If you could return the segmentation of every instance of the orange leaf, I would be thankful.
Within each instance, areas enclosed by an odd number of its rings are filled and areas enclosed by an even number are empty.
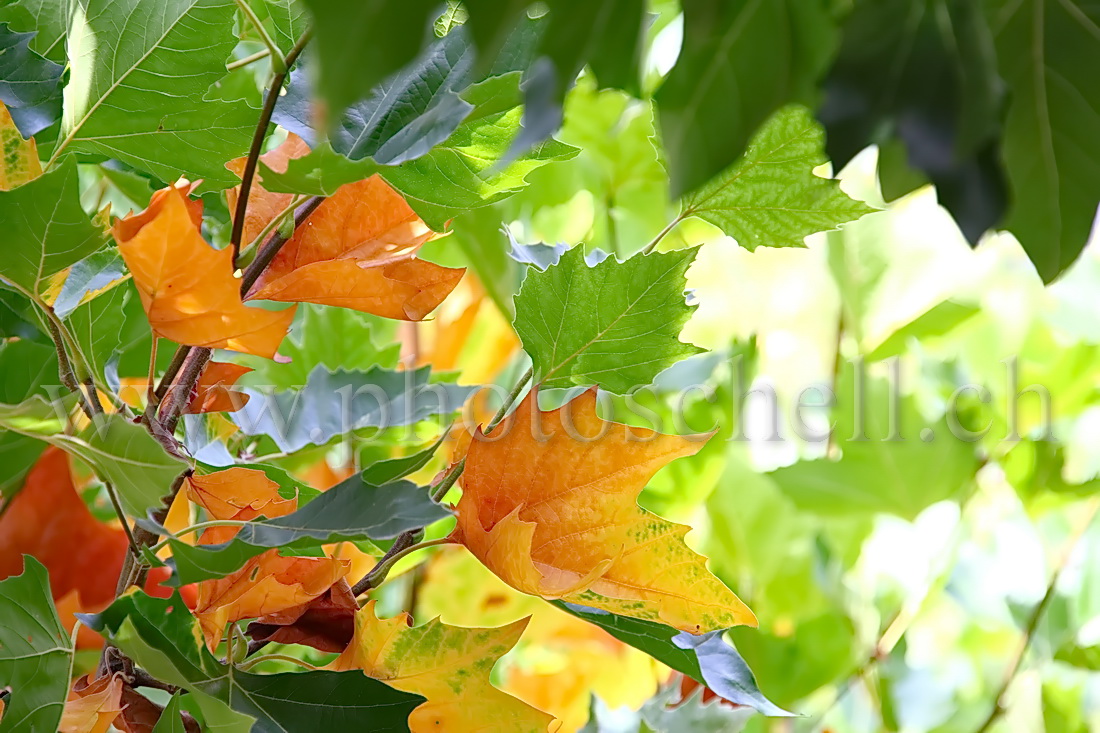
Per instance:
[[[118,577],[128,548],[125,533],[120,527],[105,524],[95,519],[77,492],[70,469],[68,456],[57,447],[48,447],[28,474],[21,489],[0,519],[0,580],[23,572],[23,555],[31,555],[44,564],[49,572],[51,591],[63,624],[70,632],[74,625],[76,613],[101,611],[113,600]],[[168,598],[172,589],[159,585],[171,575],[167,568],[152,568],[145,589],[151,595]],[[78,648],[94,648],[101,646],[102,638],[83,627],[78,637]],[[185,601],[194,604],[193,586],[184,586],[181,590]]]
[[[249,299],[265,299],[289,302],[310,302],[348,308],[398,320],[422,320],[451,292],[463,275],[464,270],[443,267],[414,257],[420,246],[435,235],[416,215],[401,196],[377,175],[365,180],[343,186],[315,210],[282,249],[248,295]]]
[[[683,539],[691,528],[671,523],[640,508],[635,501],[651,475],[673,459],[697,453],[705,440],[667,435],[602,420],[597,416],[595,389],[586,391],[559,409],[543,413],[537,406],[537,394],[529,394],[508,421],[487,438],[480,429],[471,441],[462,480],[463,494],[457,507],[458,521],[453,536],[510,586],[526,593],[604,609],[622,615],[662,622],[693,634],[757,621],[750,610],[706,568],[705,559],[688,548]]]
[[[42,171],[34,139],[24,140],[5,105],[0,102],[0,165],[0,191],[9,191],[41,175]]]
[[[192,414],[215,412],[234,412],[242,408],[250,399],[249,395],[239,391],[230,389],[243,375],[253,371],[252,368],[231,363],[210,362],[203,372],[196,386],[196,392],[186,411]]]
[[[58,729],[59,733],[106,733],[122,710],[121,702],[123,682],[121,675],[116,674],[89,681],[87,676],[79,678],[74,684],[68,699],[65,704],[63,715]]]
[[[342,652],[352,640],[354,631],[354,619],[359,607],[350,585],[346,580],[340,580],[319,597],[306,604],[262,617],[248,626],[247,633],[252,639],[283,644],[302,644],[326,652]]]
[[[189,218],[195,229],[201,230],[203,210],[203,201],[196,199],[191,199],[190,195],[199,184],[182,179],[172,185],[153,193],[149,205],[143,212],[137,213],[132,212],[123,218],[116,220],[112,227],[112,234],[118,242],[127,242],[162,212],[169,198],[177,199],[184,204]]]
[[[490,685],[490,673],[495,662],[517,643],[527,624],[527,618],[500,628],[469,628],[444,625],[437,619],[418,627],[409,627],[411,619],[407,613],[385,620],[377,619],[372,599],[356,614],[354,638],[348,648],[332,663],[336,670],[361,669],[369,676],[383,681],[397,689],[424,696],[426,700],[409,715],[409,726],[412,732],[443,731],[458,733],[481,731],[545,732],[555,720],[551,717]]]
[[[293,202],[294,194],[270,192],[262,187],[257,170],[257,174],[251,185],[246,212],[242,238],[242,247],[249,245],[273,219],[285,210]],[[273,150],[261,156],[260,160],[275,172],[284,173],[289,160],[309,154],[309,148],[303,140],[292,132],[283,143]],[[239,177],[243,176],[247,158],[241,157],[228,162],[225,166]],[[231,214],[235,213],[238,200],[240,185],[226,191],[227,203]]]
[[[234,467],[204,475],[194,474],[186,480],[184,486],[187,497],[205,510],[212,520],[251,520],[262,515],[270,519],[287,515],[295,510],[297,503],[296,499],[283,499],[279,493],[277,483],[273,481],[261,470]]]
[[[233,350],[272,358],[293,320],[294,309],[271,311],[245,306],[240,296],[240,281],[233,276],[233,255],[230,249],[215,250],[204,241],[194,221],[194,207],[189,207],[186,197],[177,187],[162,197],[145,212],[116,224],[114,230],[119,250],[132,274],[151,326],[157,335],[186,345]]]
[[[198,584],[198,598],[194,614],[198,620],[208,647],[212,651],[217,647],[227,623],[274,614],[305,604],[321,595],[345,576],[349,568],[349,562],[330,558],[300,557],[280,557],[274,549],[253,558],[241,569],[226,577],[204,581]],[[212,530],[206,530],[203,540]],[[216,541],[225,541],[224,535]]]

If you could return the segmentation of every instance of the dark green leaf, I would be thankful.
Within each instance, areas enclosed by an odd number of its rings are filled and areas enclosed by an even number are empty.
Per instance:
[[[29,138],[53,124],[61,117],[61,79],[63,67],[44,58],[29,48],[35,33],[17,33],[10,29],[7,24],[0,23],[0,102],[4,103],[23,137]]]
[[[1009,181],[1011,200],[1006,226],[1018,238],[1045,282],[1051,281],[1078,257],[1088,238],[1100,199],[1100,139],[1092,132],[1100,127],[1100,75],[1093,73],[1095,59],[1100,57],[1100,8],[1096,4],[1070,0],[1061,2],[1028,1],[996,6],[1001,9],[992,19],[1001,74],[1007,83],[1010,99],[1001,150]]]
[[[815,84],[833,52],[836,30],[823,0],[726,1],[684,0],[683,44],[679,58],[657,94],[663,139],[669,162],[672,193],[677,197],[698,187],[735,161],[741,155],[755,130],[780,107],[790,102],[810,102]]]
[[[43,387],[58,384],[58,365],[55,351],[50,346],[29,341],[16,340],[0,342],[0,403],[11,405],[20,403],[36,394],[45,394]],[[9,497],[22,483],[22,479],[34,464],[46,446],[40,439],[13,431],[4,431],[0,436],[0,496]]]
[[[717,631],[697,636],[685,633],[659,623],[614,615],[604,611],[554,600],[554,605],[581,619],[597,625],[619,640],[648,654],[660,662],[705,685],[722,697],[737,704],[749,706],[767,716],[788,716],[792,714],[772,704],[760,691],[752,672],[735,648],[723,640],[723,632]]]
[[[436,0],[405,0],[401,2],[390,2],[386,0],[304,0],[311,13],[317,40],[315,47],[320,65],[320,94],[330,110],[341,110],[369,95],[374,87],[412,61],[430,38],[434,37],[432,25],[440,3]]]
[[[419,470],[429,463],[444,440],[446,435],[445,431],[434,444],[418,452],[406,456],[378,461],[368,466],[361,471],[359,477],[366,484],[373,486],[380,486],[404,477]]]
[[[251,558],[270,548],[317,546],[336,542],[391,539],[407,530],[422,527],[449,516],[450,512],[432,501],[427,490],[408,481],[397,481],[380,486],[366,484],[360,475],[355,475],[323,493],[296,511],[283,517],[246,524],[229,543],[190,546],[181,542],[171,541],[180,584],[185,584],[226,575],[240,568]]]
[[[820,114],[828,133],[828,151],[838,169],[868,145],[900,140],[907,153],[908,164],[935,183],[940,201],[952,214],[972,243],[1002,216],[1006,202],[1003,174],[993,146],[1000,123],[1003,85],[998,77],[992,37],[979,4],[965,0],[874,0],[857,3],[843,25],[839,55],[825,82],[826,97]],[[887,200],[908,192],[919,183],[891,159],[883,158],[880,173]]]
[[[8,192],[0,192],[0,218],[5,224],[5,257],[0,269],[0,275],[19,286],[30,296],[39,296],[45,288],[45,279],[93,253],[104,243],[105,234],[94,226],[80,206],[76,162],[68,159],[58,168]]]
[[[857,219],[875,209],[850,198],[841,190],[838,182],[815,175],[812,169],[825,162],[823,130],[806,109],[799,106],[789,106],[780,110],[755,134],[741,160],[684,199],[682,216],[697,216],[716,225],[749,251],[759,246],[804,246],[803,238],[813,233],[837,228],[840,224]]]
[[[24,573],[0,582],[0,666],[0,685],[11,690],[0,723],[0,733],[17,733],[57,730],[69,686],[72,652],[70,639],[61,624],[51,598],[48,575],[45,567],[32,557],[24,556]]]
[[[594,384],[620,395],[651,382],[658,372],[683,358],[701,352],[699,348],[680,341],[678,337],[691,312],[684,298],[685,273],[695,256],[695,249],[635,256],[623,262],[611,257],[589,266],[580,247],[567,251],[558,263],[544,271],[530,270],[516,299],[515,328],[534,364],[535,381],[545,387],[569,387]]]
[[[410,425],[436,415],[447,415],[460,409],[467,398],[476,388],[430,382],[430,367],[413,370],[392,371],[378,367],[365,371],[330,371],[318,364],[310,374],[303,389],[263,393],[253,389],[244,390],[251,398],[242,409],[232,414],[232,419],[246,435],[269,435],[283,452],[293,452],[311,444],[322,445],[334,437],[363,428],[382,428]]]
[[[170,182],[183,175],[191,179],[203,179],[208,188],[225,188],[240,181],[223,163],[246,153],[258,114],[244,102],[207,98],[210,87],[226,75],[225,63],[237,42],[234,27],[236,4],[231,0],[166,0],[154,4],[137,0],[79,0],[70,31],[71,80],[65,89],[65,111],[60,148],[118,159]]]
[[[151,733],[187,733],[181,715],[180,698],[180,694],[174,694],[165,707]]]
[[[70,0],[19,0],[0,8],[0,22],[8,22],[13,30],[37,33],[31,40],[30,47],[34,52],[60,65],[66,62],[65,38],[69,22]]]
[[[407,730],[407,716],[424,698],[396,690],[357,671],[340,672],[313,672],[267,675],[251,674],[222,665],[201,646],[195,620],[178,594],[169,599],[157,599],[136,591],[118,599],[102,613],[80,616],[85,623],[115,644],[140,666],[158,679],[183,687],[198,697],[209,696],[229,704],[232,709],[256,719],[251,733],[285,733],[289,731],[324,729],[389,732]]]
[[[14,291],[0,289],[0,337],[5,338],[15,337],[24,340],[31,340],[42,343],[51,343],[49,338],[44,331],[44,327],[38,323],[31,301],[25,296]]]

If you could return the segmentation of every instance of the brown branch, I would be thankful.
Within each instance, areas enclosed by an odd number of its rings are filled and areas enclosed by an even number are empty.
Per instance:
[[[239,256],[249,196],[264,143],[274,110],[290,68],[304,49],[311,36],[311,32],[307,29],[284,59],[284,67],[276,71],[266,95],[263,106],[254,133],[242,176],[242,180],[233,217],[233,225],[230,238],[234,264]]]
[[[260,247],[254,259],[247,267],[242,275],[241,292],[242,298],[246,297],[259,278],[262,273],[272,261],[289,239],[276,229]],[[294,223],[295,231],[326,198],[321,196],[314,196],[304,202],[295,212]]]

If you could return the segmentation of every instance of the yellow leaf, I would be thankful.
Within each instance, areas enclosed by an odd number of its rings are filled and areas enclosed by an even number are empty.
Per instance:
[[[343,186],[321,204],[297,230],[248,294],[249,299],[266,299],[287,302],[309,302],[348,308],[398,320],[422,320],[453,290],[464,273],[463,269],[448,268],[414,257],[420,246],[435,235],[416,215],[401,196],[377,175],[365,180]]]
[[[122,677],[116,674],[89,681],[87,676],[79,678],[74,685],[66,703],[59,728],[59,733],[106,733],[122,710],[121,702],[123,683]]]
[[[539,411],[535,392],[527,396],[508,420],[487,437],[479,429],[470,444],[462,480],[463,494],[457,507],[458,521],[453,536],[511,587],[549,599],[562,599],[632,617],[661,622],[695,634],[757,621],[750,610],[706,568],[705,559],[691,550],[683,540],[691,528],[669,522],[639,507],[635,501],[651,476],[671,460],[698,452],[707,436],[679,437],[605,421],[596,416],[596,390],[588,390],[556,411]]]
[[[670,671],[643,652],[621,642],[603,630],[531,596],[524,595],[506,585],[464,549],[454,548],[436,553],[429,562],[418,596],[417,614],[429,617],[439,616],[442,622],[466,626],[500,626],[530,615],[518,654],[501,674],[501,689],[562,720],[561,733],[574,733],[587,723],[593,693],[613,708],[626,707],[637,709],[655,693],[660,683],[667,679]]]
[[[24,140],[15,125],[9,112],[4,104],[0,101],[0,150],[3,154],[0,164],[0,191],[9,191],[41,175],[42,171],[34,139]]]
[[[409,726],[412,732],[445,731],[452,733],[507,731],[511,733],[545,733],[555,721],[552,717],[502,692],[490,684],[489,677],[495,663],[517,643],[528,621],[524,619],[501,628],[468,628],[444,625],[437,619],[417,627],[411,627],[408,613],[389,619],[377,619],[372,600],[356,613],[354,638],[348,648],[332,663],[336,670],[362,669],[368,676],[384,681],[394,688],[424,696],[427,700],[409,715]]]
[[[121,253],[132,274],[151,326],[157,335],[186,345],[233,350],[272,358],[293,320],[294,310],[272,311],[244,306],[240,294],[240,282],[233,274],[232,253],[229,249],[215,250],[204,241],[195,222],[195,206],[180,188],[170,188],[152,202],[146,212],[125,219],[115,225],[114,232]]]

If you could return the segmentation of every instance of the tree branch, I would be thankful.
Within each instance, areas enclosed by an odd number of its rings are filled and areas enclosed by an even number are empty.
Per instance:
[[[290,68],[304,49],[311,36],[311,31],[307,29],[284,59],[279,55],[277,47],[272,47],[272,63],[278,61],[282,66],[276,68],[257,123],[243,173],[233,218],[233,225],[230,238],[234,264],[239,256],[249,196],[259,159],[274,110]],[[257,27],[265,37],[266,41],[270,41],[254,14],[250,16]],[[238,0],[238,4],[244,8],[249,6],[242,0]]]

